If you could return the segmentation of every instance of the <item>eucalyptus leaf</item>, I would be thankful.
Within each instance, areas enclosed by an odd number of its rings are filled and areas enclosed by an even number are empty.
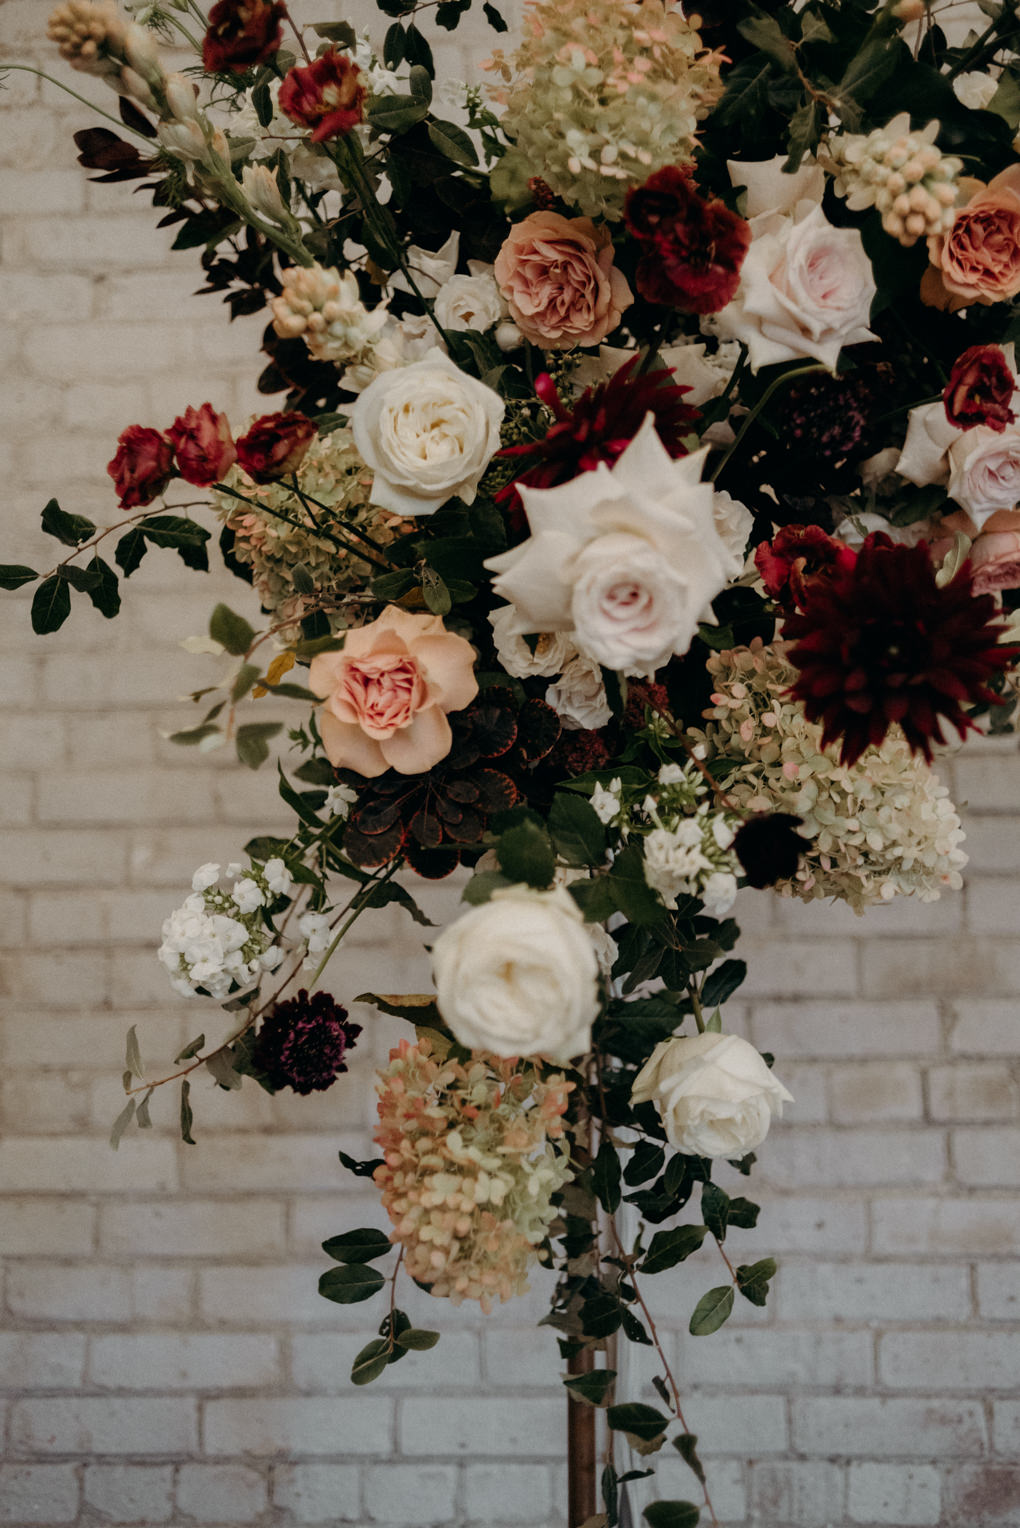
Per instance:
[[[135,1115],[136,1109],[136,1101],[133,1097],[128,1099],[122,1110],[118,1115],[111,1129],[110,1138],[110,1145],[116,1150],[125,1131]]]

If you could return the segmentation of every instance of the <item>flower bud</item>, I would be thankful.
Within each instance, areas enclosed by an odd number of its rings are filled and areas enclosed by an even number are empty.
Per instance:
[[[120,71],[119,78],[108,81],[120,93],[128,96],[150,109],[156,109],[157,104],[148,83],[139,73],[126,64]]]
[[[133,21],[127,27],[124,39],[124,52],[129,65],[151,84],[157,84],[162,81],[164,74],[155,37],[150,30]]]
[[[167,76],[165,82],[165,90],[168,107],[173,118],[180,122],[197,119],[197,109],[198,91],[194,84],[181,74],[174,73]]]
[[[204,135],[197,120],[192,119],[184,121],[160,122],[157,130],[160,143],[170,153],[189,162],[202,161],[206,155],[206,143]]]
[[[245,166],[242,173],[242,189],[253,209],[274,221],[281,223],[289,223],[290,215],[279,190],[276,171],[271,171],[263,164]]]

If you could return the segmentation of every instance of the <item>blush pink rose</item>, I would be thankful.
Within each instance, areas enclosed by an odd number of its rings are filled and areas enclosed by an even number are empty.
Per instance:
[[[610,231],[586,218],[569,219],[551,211],[538,211],[513,227],[495,259],[494,276],[516,324],[527,340],[546,349],[560,349],[598,345],[619,323],[624,310],[634,299],[625,277],[613,266],[614,253]]]
[[[972,575],[972,590],[975,595],[1020,587],[1020,531],[982,533],[972,544],[970,555]]]
[[[949,297],[947,306],[958,307],[970,302],[989,304],[1007,300],[1020,293],[1020,165],[1013,165],[994,177],[987,186],[973,180],[963,183],[971,192],[968,202],[958,208],[948,233],[929,239],[929,255],[936,275]],[[927,296],[924,285],[921,292],[926,301],[936,295],[929,279]]]
[[[235,461],[237,455],[226,415],[215,411],[211,403],[206,402],[197,409],[190,406],[174,422],[166,433],[174,448],[179,474],[193,486],[206,487],[222,479]]]
[[[465,708],[478,692],[474,669],[475,651],[467,640],[445,630],[441,617],[411,613],[390,605],[375,622],[347,632],[343,651],[317,654],[309,669],[309,688],[323,699],[319,728],[326,754],[335,766],[351,769],[371,779],[391,768],[402,774],[425,773],[448,754],[453,739],[446,713]]]

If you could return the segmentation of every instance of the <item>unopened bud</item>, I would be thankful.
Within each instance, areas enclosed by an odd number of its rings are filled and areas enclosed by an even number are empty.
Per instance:
[[[892,8],[892,13],[895,18],[906,23],[916,22],[924,17],[926,10],[925,0],[899,0]]]
[[[165,91],[168,108],[173,118],[180,122],[197,119],[197,110],[198,92],[196,86],[182,74],[175,73],[166,76]]]
[[[245,166],[242,173],[242,189],[251,206],[257,211],[274,221],[285,223],[289,221],[289,212],[281,196],[275,171],[271,171],[263,164]]]
[[[163,79],[163,72],[156,40],[152,32],[133,20],[126,29],[124,40],[124,52],[129,65],[151,83],[157,83]]]
[[[141,105],[154,110],[157,104],[149,85],[143,77],[129,66],[125,65],[120,69],[119,80],[111,80],[115,89],[137,101]]]
[[[170,153],[187,161],[202,161],[206,156],[206,141],[199,123],[194,119],[185,121],[161,122],[158,127],[158,138],[163,147]]]

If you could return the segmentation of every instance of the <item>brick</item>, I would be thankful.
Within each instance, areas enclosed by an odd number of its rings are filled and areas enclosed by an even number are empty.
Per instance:
[[[5,883],[16,885],[117,884],[125,877],[127,861],[127,836],[88,830],[45,830],[32,828],[5,832],[2,873]]]
[[[0,200],[4,207],[6,216],[11,217],[21,214],[36,215],[59,213],[62,217],[71,218],[84,208],[86,182],[82,174],[71,170],[51,169],[47,170],[0,168]]]
[[[993,1442],[994,1452],[1014,1462],[1020,1455],[1020,1400],[997,1400],[993,1403]]]
[[[909,1254],[930,1252],[939,1256],[995,1254],[1004,1254],[1020,1249],[1020,1229],[1015,1218],[1004,1212],[1002,1201],[969,1197],[958,1199],[935,1199],[919,1197],[880,1199],[872,1207],[874,1250],[879,1253]]]
[[[198,1257],[263,1257],[283,1251],[285,1242],[284,1205],[278,1201],[256,1198],[233,1202],[197,1199],[189,1202],[113,1203],[101,1207],[99,1244],[107,1255]]]
[[[107,771],[54,771],[41,778],[39,799],[39,818],[41,822],[102,823],[118,824],[140,819],[157,823],[173,822],[190,815],[196,793],[201,794],[203,783],[191,770],[149,770],[142,776],[126,780],[122,769]]]
[[[833,940],[779,940],[772,936],[762,943],[747,939],[741,947],[748,964],[748,976],[741,990],[741,997],[796,998],[807,990],[822,997],[844,998],[857,992],[857,977],[855,953],[852,946]]]
[[[979,1313],[982,1318],[995,1320],[1016,1319],[1020,1313],[1020,1278],[1015,1267],[1008,1264],[989,1264],[977,1266],[977,1300]]]
[[[808,1400],[794,1400],[792,1406],[793,1445],[804,1454],[840,1455],[855,1459],[872,1455],[882,1458],[902,1456],[910,1458],[920,1453],[929,1458],[983,1453],[986,1444],[983,1411],[978,1402],[905,1398],[816,1396]]]
[[[993,817],[980,817],[970,813],[967,818],[965,848],[970,857],[969,874],[992,874],[998,872],[1014,872],[1016,868],[1016,846],[1013,834],[1003,831],[1002,821]]]
[[[794,1001],[780,1005],[756,1003],[752,1013],[752,1037],[759,1048],[770,1049],[780,1056],[858,1059],[862,1056],[912,1056],[937,1053],[941,1044],[941,1027],[936,1002],[900,1001],[873,1003],[836,1001],[829,1003]]]
[[[170,1267],[132,1269],[95,1263],[38,1263],[27,1261],[13,1263],[8,1271],[7,1298],[9,1309],[21,1317],[52,1322],[114,1322],[134,1319],[185,1320],[191,1308],[188,1272]]]
[[[993,1055],[1020,1056],[1020,1026],[1014,1000],[981,999],[976,997],[956,1004],[956,1018],[950,1034],[950,1048],[954,1053],[982,1056]]]
[[[361,1394],[342,1400],[256,1397],[236,1400],[211,1400],[205,1403],[203,1428],[204,1452],[211,1456],[247,1454],[265,1457],[331,1456],[341,1449],[345,1456],[390,1454],[393,1440],[393,1402]]]
[[[74,1466],[67,1464],[0,1464],[0,1523],[26,1528],[33,1524],[46,1525],[72,1523],[77,1519],[80,1490]]]
[[[454,1519],[457,1473],[455,1467],[434,1465],[408,1465],[389,1462],[383,1466],[369,1469],[366,1473],[365,1495],[369,1521],[387,1524],[417,1523],[426,1528],[430,1525],[440,1528]],[[521,1470],[512,1472],[525,1483],[529,1472]],[[511,1488],[508,1480],[506,1494],[511,1495]]]
[[[163,1523],[171,1517],[173,1510],[173,1471],[171,1466],[129,1465],[93,1465],[85,1468],[84,1501],[107,1519],[116,1523]]]
[[[699,1439],[698,1450],[704,1460],[717,1455],[737,1455],[741,1460],[759,1458],[766,1454],[786,1454],[790,1445],[785,1399],[781,1394],[763,1395],[747,1395],[739,1388],[727,1396],[709,1395],[700,1390],[692,1394],[689,1421],[697,1417],[695,1429]],[[649,1394],[648,1399],[654,1402],[654,1395]]]
[[[464,1512],[468,1520],[487,1526],[492,1523],[547,1523],[551,1513],[549,1472],[538,1466],[480,1465],[468,1465],[464,1474]],[[414,1521],[413,1515],[409,1514],[407,1519]]]
[[[138,1397],[125,1398],[77,1396],[18,1401],[12,1408],[11,1437],[14,1454],[147,1455],[185,1455],[197,1449],[197,1423],[195,1403],[184,1398]]]
[[[280,1380],[280,1358],[277,1341],[269,1334],[253,1333],[207,1334],[174,1332],[163,1334],[111,1334],[92,1338],[88,1372],[91,1385],[105,1389],[160,1391],[273,1387]]]
[[[565,1367],[549,1328],[490,1330],[486,1327],[482,1339],[485,1385],[494,1389],[513,1387],[546,1388],[560,1394]]]
[[[950,1121],[981,1121],[1016,1117],[1020,1103],[1020,1090],[1003,1062],[979,1064],[957,1061],[947,1066],[932,1068],[928,1078],[929,1107],[932,1119]]]
[[[934,1339],[931,1333],[902,1332],[885,1334],[879,1340],[878,1375],[885,1386],[936,1392],[948,1390],[978,1390],[982,1392],[1015,1388],[1020,1356],[1020,1336],[1002,1332],[956,1332],[942,1331]]]
[[[104,951],[89,952],[54,949],[47,952],[24,952],[18,955],[8,954],[3,961],[4,980],[31,994],[33,1002],[58,1008],[99,1007],[105,1003],[108,991],[109,962]]]
[[[69,1136],[57,1138],[19,1137],[0,1142],[0,1180],[8,1190],[43,1192],[92,1191],[99,1184],[106,1193],[131,1188],[154,1191],[173,1191],[177,1182],[176,1148],[172,1141],[133,1136],[127,1149],[112,1153],[106,1140]]]
[[[763,1522],[802,1525],[806,1528],[816,1528],[821,1522],[830,1522],[841,1512],[844,1492],[843,1472],[837,1465],[823,1462],[768,1461],[753,1464],[750,1472],[752,1509]]]
[[[399,1405],[398,1432],[400,1450],[408,1455],[467,1456],[560,1457],[565,1447],[565,1409],[561,1399],[519,1401],[483,1396],[461,1399],[437,1396],[426,1399],[405,1398]]]
[[[786,1386],[798,1393],[808,1387],[842,1390],[867,1387],[873,1381],[872,1340],[868,1331],[840,1332],[733,1330],[727,1325],[710,1345],[684,1335],[679,1339],[679,1376],[681,1385],[718,1383],[721,1376],[739,1375],[742,1388],[776,1390]]]
[[[947,1471],[943,1487],[943,1514],[940,1521],[944,1528],[974,1528],[975,1523],[984,1528],[1013,1528],[1020,1519],[1020,1465],[983,1464],[979,1467],[955,1467]]]
[[[1016,910],[1020,896],[1020,883],[1015,879],[996,878],[979,880],[969,879],[966,889],[967,909],[967,927],[976,934],[1013,936],[1017,930],[1017,915]]]
[[[357,1524],[360,1528],[365,1521],[360,1509],[359,1469],[351,1465],[301,1464],[276,1467],[273,1480],[273,1501],[276,1507],[290,1513],[295,1521],[302,1523],[328,1524],[330,1528],[338,1524]]]
[[[270,1138],[238,1133],[218,1137],[216,1155],[193,1153],[184,1159],[183,1176],[186,1188],[205,1192],[223,1190],[267,1192],[327,1188],[340,1189],[345,1176],[337,1161],[336,1148],[340,1147],[353,1155],[364,1155],[366,1143],[360,1139],[340,1138],[328,1143],[319,1136],[298,1134]]]
[[[834,1122],[847,1124],[920,1119],[923,1113],[921,1080],[915,1064],[884,1062],[852,1063],[835,1070],[830,1079],[831,1114]]]
[[[73,272],[81,268],[83,250],[87,249],[90,264],[95,267],[121,269],[143,266],[158,267],[166,258],[170,236],[165,230],[156,230],[150,216],[115,213],[88,215],[66,220],[39,218],[27,220],[23,226],[26,255],[30,263],[42,270],[69,269]],[[90,357],[82,355],[79,376],[87,381],[96,368],[95,353]]]
[[[769,1179],[778,1186],[792,1188],[799,1186],[887,1184],[938,1184],[946,1174],[946,1144],[943,1132],[917,1127],[907,1130],[827,1130],[820,1128],[798,1130],[779,1126],[770,1134],[767,1159]]]
[[[962,1183],[982,1187],[1020,1185],[1020,1128],[986,1128],[965,1128],[954,1131],[952,1138],[952,1151],[957,1176]]]
[[[940,1523],[940,1478],[937,1469],[924,1465],[906,1466],[854,1461],[848,1469],[848,1509],[850,1520],[857,1523],[894,1525],[894,1528],[926,1528]]]
[[[437,1347],[423,1353],[410,1353],[373,1382],[373,1392],[478,1388],[480,1381],[477,1336],[472,1333],[443,1331],[437,1316],[441,1334]],[[320,1394],[335,1394],[349,1391],[352,1362],[367,1340],[364,1328],[341,1334],[294,1335],[291,1339],[291,1371],[295,1389]]]
[[[3,1253],[9,1258],[50,1254],[88,1257],[94,1244],[96,1208],[76,1200],[54,1200],[35,1201],[0,1197],[0,1223],[3,1227]]]
[[[819,1065],[791,1062],[784,1059],[781,1064],[782,1082],[793,1095],[794,1103],[786,1107],[785,1116],[793,1124],[819,1124],[828,1122],[829,1117],[827,1068]]]
[[[752,1186],[751,1197],[763,1206],[759,1225],[767,1230],[772,1243],[792,1255],[798,1253],[815,1253],[835,1255],[841,1252],[859,1253],[867,1238],[867,1209],[861,1198],[851,1198],[836,1191],[822,1197],[799,1191],[785,1196],[757,1191]]]
[[[318,1280],[325,1267],[321,1254],[318,1264],[299,1265],[225,1266],[201,1269],[198,1276],[199,1306],[203,1319],[217,1323],[250,1325],[254,1322],[270,1324],[313,1323],[321,1326],[328,1312],[331,1325],[349,1324],[359,1332],[364,1332],[364,1322],[353,1308],[327,1306],[317,1289]],[[243,1305],[238,1302],[238,1289],[244,1289]]]
[[[1020,760],[1014,742],[1011,747],[986,756],[963,755],[955,762],[956,798],[959,804],[972,803],[974,813],[1015,812],[1020,795]]]
[[[221,1522],[233,1525],[255,1521],[267,1506],[268,1485],[265,1477],[252,1468],[239,1465],[212,1465],[185,1463],[179,1468],[176,1491],[176,1503],[179,1511],[202,1522]]]
[[[950,1264],[862,1263],[796,1263],[784,1256],[773,1289],[779,1318],[784,1321],[867,1322],[966,1320],[970,1313],[969,1268]]]
[[[908,941],[874,941],[869,944],[867,958],[862,965],[862,990],[866,997],[895,998],[905,990],[937,997],[958,997],[977,990],[989,995],[1014,993],[1020,983],[1020,947],[1016,940],[995,940],[988,937],[959,941],[915,938]]]
[[[84,1372],[85,1340],[83,1336],[69,1333],[17,1332],[0,1332],[0,1390],[73,1389],[81,1384]]]

